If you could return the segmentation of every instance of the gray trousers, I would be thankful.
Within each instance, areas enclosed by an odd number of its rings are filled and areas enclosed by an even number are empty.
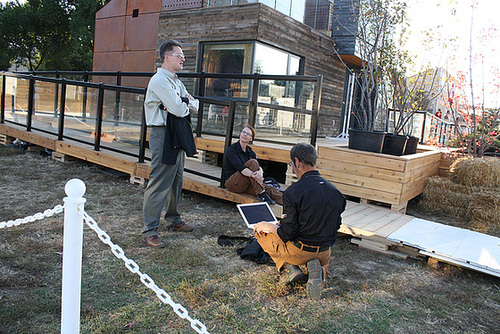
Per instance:
[[[177,209],[180,196],[182,191],[185,154],[183,150],[179,150],[175,165],[162,164],[162,159],[164,138],[167,127],[154,127],[150,129],[149,142],[149,146],[152,154],[151,169],[149,180],[145,193],[143,206],[144,220],[144,227],[142,233],[143,237],[158,235],[158,230],[160,223],[161,215],[164,205],[166,209],[165,220],[173,225],[177,225],[182,221]]]

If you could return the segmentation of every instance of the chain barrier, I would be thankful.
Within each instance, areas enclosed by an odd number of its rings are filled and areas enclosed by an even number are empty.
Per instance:
[[[14,226],[18,226],[26,223],[44,219],[44,218],[52,216],[59,213],[63,212],[64,206],[62,205],[56,205],[53,209],[49,209],[45,210],[42,214],[41,212],[35,214],[31,216],[28,216],[24,218],[19,218],[15,220],[12,220],[0,222],[0,229]]]
[[[196,319],[192,319],[188,314],[188,312],[182,305],[175,303],[167,292],[157,286],[151,277],[141,272],[137,263],[131,260],[126,257],[122,248],[112,242],[108,234],[101,229],[97,224],[96,221],[85,212],[82,213],[86,224],[95,232],[101,241],[109,246],[113,254],[119,259],[123,260],[127,269],[140,277],[140,281],[147,287],[155,292],[158,298],[164,303],[170,305],[176,314],[182,319],[186,319],[190,322],[191,326],[197,333],[204,334],[209,334],[205,325]],[[64,208],[64,205],[57,205],[52,209],[47,209],[42,213],[40,212],[33,215],[18,219],[0,222],[0,229],[19,225],[40,220],[54,215],[63,212]]]
[[[188,315],[188,311],[181,305],[174,302],[168,293],[156,285],[151,277],[141,272],[137,263],[126,257],[122,248],[112,242],[108,234],[101,229],[97,224],[96,221],[85,212],[83,212],[84,221],[97,235],[101,241],[109,246],[113,254],[124,262],[126,268],[131,272],[138,275],[140,277],[140,281],[147,287],[156,293],[157,297],[164,303],[170,305],[176,314],[182,319],[186,319],[190,322],[191,326],[197,333],[204,334],[208,334],[206,326],[197,319],[193,319]]]

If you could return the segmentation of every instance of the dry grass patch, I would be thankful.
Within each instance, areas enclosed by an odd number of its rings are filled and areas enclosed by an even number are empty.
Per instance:
[[[186,221],[196,226],[194,233],[170,233],[163,224],[159,234],[168,246],[162,249],[151,249],[141,238],[143,189],[125,179],[114,178],[94,166],[78,161],[63,163],[13,148],[0,147],[0,221],[24,217],[62,203],[65,182],[77,176],[87,184],[85,210],[126,254],[132,260],[178,303],[187,309],[190,316],[204,323],[210,333],[262,333],[273,334],[294,333],[496,333],[500,327],[500,293],[498,278],[446,265],[434,270],[415,260],[404,260],[358,248],[350,243],[347,236],[340,236],[332,251],[330,270],[321,299],[315,302],[307,298],[304,286],[286,287],[278,283],[274,267],[241,260],[236,252],[237,247],[221,247],[216,243],[219,235],[248,236],[249,231],[241,220],[234,204],[186,192],[182,196],[180,208]],[[62,215],[21,226],[0,230],[0,333],[60,333],[61,254],[62,248]],[[177,315],[169,305],[164,305],[151,290],[141,284],[138,275],[131,273],[98,238],[93,231],[85,226],[84,234],[81,318],[81,333],[126,333],[143,334],[166,333],[194,333],[188,322]]]

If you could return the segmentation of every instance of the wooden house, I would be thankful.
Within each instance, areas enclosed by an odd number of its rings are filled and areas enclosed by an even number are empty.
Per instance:
[[[340,56],[330,29],[315,30],[302,22],[305,8],[303,1],[288,2],[276,1],[273,9],[264,3],[247,3],[243,1],[206,1],[198,0],[190,1],[154,0],[150,1],[128,0],[112,0],[97,13],[93,71],[153,72],[160,62],[157,51],[161,43],[168,39],[175,39],[182,43],[185,55],[184,72],[232,73],[290,75],[323,75],[323,82],[318,131],[318,137],[336,136],[339,132],[343,109],[346,104],[344,93],[347,64],[341,57],[352,60],[351,56]],[[213,87],[215,95],[228,94],[236,98],[243,88],[230,86],[226,83],[227,87]],[[122,79],[122,85],[143,87],[147,85],[147,78],[129,78]],[[105,82],[110,78],[93,78]],[[349,42],[343,35],[343,45]],[[220,80],[213,85],[225,85]]]

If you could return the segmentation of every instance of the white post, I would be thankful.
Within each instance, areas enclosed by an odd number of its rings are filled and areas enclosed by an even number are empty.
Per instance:
[[[84,182],[78,179],[71,179],[66,183],[65,192],[68,197],[64,197],[64,229],[62,279],[61,334],[78,334],[80,330],[80,305],[81,283],[82,249],[83,245],[83,216],[80,214],[83,212],[86,199],[82,197],[85,193],[86,189]]]

